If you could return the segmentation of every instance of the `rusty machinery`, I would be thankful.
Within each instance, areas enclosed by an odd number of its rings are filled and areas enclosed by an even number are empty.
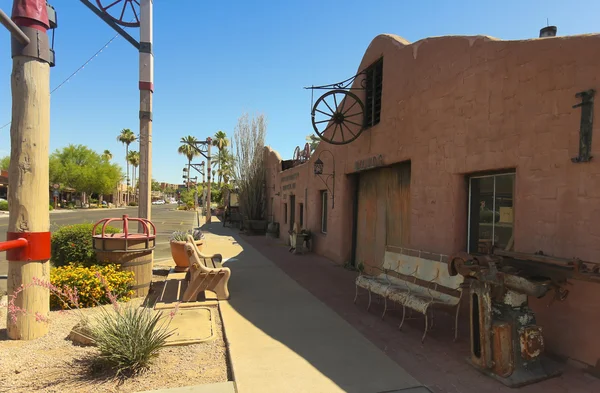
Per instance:
[[[471,355],[468,361],[477,369],[511,387],[518,387],[560,375],[562,371],[559,365],[544,355],[544,341],[541,327],[537,325],[534,313],[528,306],[528,296],[540,298],[550,292],[554,293],[554,300],[563,301],[568,296],[567,279],[571,278],[600,283],[600,265],[575,259],[569,260],[546,256],[542,253],[528,254],[496,249],[492,249],[488,255],[477,255],[460,253],[451,257],[448,265],[451,275],[462,274],[470,284],[470,309]]]

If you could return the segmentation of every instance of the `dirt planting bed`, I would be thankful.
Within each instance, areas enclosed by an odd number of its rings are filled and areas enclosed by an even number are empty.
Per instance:
[[[105,371],[92,370],[91,362],[98,354],[95,347],[77,346],[65,338],[80,319],[75,311],[51,312],[49,333],[40,339],[29,341],[8,340],[6,332],[6,305],[0,307],[0,392],[16,393],[21,392],[132,392],[222,382],[229,381],[225,344],[223,340],[222,326],[218,311],[214,313],[217,326],[217,338],[213,341],[187,346],[172,346],[163,348],[150,369],[142,374],[122,381],[116,380],[112,374]]]

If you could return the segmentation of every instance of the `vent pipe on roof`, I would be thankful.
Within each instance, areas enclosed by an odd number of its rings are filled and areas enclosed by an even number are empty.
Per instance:
[[[557,32],[557,27],[555,26],[547,26],[543,28],[540,31],[539,37],[541,38],[546,37],[552,37],[556,36]]]

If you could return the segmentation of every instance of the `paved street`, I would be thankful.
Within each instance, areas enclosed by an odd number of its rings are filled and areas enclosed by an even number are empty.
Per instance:
[[[196,226],[196,213],[187,211],[176,211],[177,204],[168,204],[166,205],[152,205],[152,220],[157,228],[157,241],[154,258],[159,265],[161,260],[170,259],[169,237],[174,231],[181,230],[186,230]],[[55,231],[62,226],[80,223],[94,223],[103,218],[110,217],[119,217],[125,214],[132,216],[137,216],[137,207],[130,207],[123,209],[85,210],[59,211],[50,213],[51,231]],[[0,215],[0,239],[5,241],[8,225],[8,215]],[[7,275],[8,265],[6,259],[6,255],[3,251],[0,255],[0,277]],[[6,279],[0,278],[0,294],[6,293]]]

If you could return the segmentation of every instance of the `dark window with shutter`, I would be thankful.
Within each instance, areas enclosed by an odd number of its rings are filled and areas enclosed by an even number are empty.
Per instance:
[[[382,87],[383,75],[382,77],[383,65],[383,57],[370,66],[365,70],[366,76],[366,88],[365,111],[365,128],[371,127],[379,123],[381,110]]]

